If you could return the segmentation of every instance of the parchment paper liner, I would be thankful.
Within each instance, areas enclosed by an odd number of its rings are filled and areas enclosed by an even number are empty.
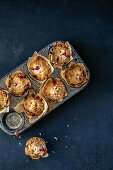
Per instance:
[[[54,67],[59,67],[57,68],[62,69],[62,67],[66,65],[72,60],[73,60],[71,47],[68,41],[64,42],[60,42],[61,41],[54,43],[49,52],[49,61],[54,64]],[[58,64],[60,63],[56,63],[52,60],[51,59],[52,54],[50,54],[51,50],[56,46],[60,44],[63,44],[64,43],[66,47],[67,46],[69,48],[71,55],[70,54],[70,59],[66,64],[60,65]]]
[[[48,73],[48,77],[53,73],[54,69],[49,60],[44,56],[40,54],[39,54],[35,51],[32,57],[29,57],[27,64],[28,71],[30,72],[30,69],[29,68],[32,62],[36,61],[37,60],[37,56],[43,57],[42,58],[46,61],[47,61],[51,68],[51,71],[49,75]],[[36,81],[37,81],[42,84],[43,83],[48,79],[46,78],[45,80],[41,81],[33,77],[34,76],[30,73],[28,74]]]
[[[87,74],[85,66],[84,67],[83,63],[81,63],[71,62],[68,68],[67,68],[63,70],[61,70],[61,74],[60,72],[62,78],[64,79],[69,86],[80,87],[87,81]],[[78,66],[82,67],[84,71],[86,76],[84,80],[85,81],[81,81],[80,83],[72,84],[74,85],[69,84],[66,78],[65,79],[65,74],[66,70],[71,69],[71,67],[74,65],[72,64],[76,65],[75,64]]]
[[[41,115],[37,116],[34,116],[31,118],[27,115],[26,110],[24,108],[24,99],[19,103],[18,103],[14,109],[15,111],[19,113],[24,112],[28,118],[29,119],[29,123],[33,123],[39,119],[46,114],[47,110],[48,110],[48,106],[47,103],[42,95],[37,93],[38,96],[43,99],[44,103],[44,109]]]

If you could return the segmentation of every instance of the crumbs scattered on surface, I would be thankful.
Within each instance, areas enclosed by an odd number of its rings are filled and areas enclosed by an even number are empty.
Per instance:
[[[65,135],[65,138],[67,138],[67,135]]]
[[[57,137],[53,137],[55,138],[53,139],[57,141],[59,139]]]
[[[22,145],[19,141],[19,145],[21,146]]]
[[[24,138],[24,137],[19,135],[20,140],[21,139]]]
[[[19,132],[15,132],[14,134],[15,136],[19,136]]]
[[[48,141],[45,142],[48,143]]]
[[[42,134],[43,133],[39,133],[40,137]]]
[[[55,153],[55,151],[52,151],[52,153]]]
[[[69,123],[67,126],[68,127],[70,127]]]
[[[67,146],[64,147],[67,149]]]
[[[27,158],[26,162],[28,163],[29,161]]]

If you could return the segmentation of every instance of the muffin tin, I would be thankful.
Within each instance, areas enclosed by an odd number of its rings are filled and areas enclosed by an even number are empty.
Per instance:
[[[20,134],[20,133],[27,129],[35,123],[39,121],[53,110],[73,96],[79,92],[86,87],[88,83],[90,78],[90,74],[89,70],[86,65],[81,58],[77,53],[75,49],[71,45],[73,61],[78,62],[82,62],[86,68],[87,75],[87,79],[86,83],[81,86],[82,87],[77,88],[69,86],[66,83],[62,78],[60,74],[61,70],[61,69],[57,68],[54,68],[54,72],[50,75],[50,78],[60,78],[64,83],[66,87],[67,92],[67,96],[64,98],[62,102],[52,105],[52,109],[48,109],[48,111],[43,115],[36,118],[32,121],[29,121],[28,117],[24,114],[26,113],[17,113],[13,110],[16,106],[18,104],[23,100],[25,96],[17,97],[11,94],[9,94],[10,98],[10,106],[7,107],[0,115],[0,126],[3,131],[10,135],[14,135],[16,131],[17,132]],[[8,90],[7,89],[5,82],[8,76],[11,76],[11,74],[18,70],[22,71],[23,72],[27,75],[31,82],[31,84],[36,93],[40,93],[39,92],[41,88],[36,85],[39,84],[39,83],[30,77],[29,74],[27,67],[27,61],[24,62],[24,63],[19,66],[3,77],[0,81],[0,88]],[[56,41],[46,46],[45,48],[41,49],[38,53],[48,58],[48,56],[50,48],[54,46],[58,41]],[[18,122],[20,119],[21,123],[21,124],[16,125],[15,123],[16,119]],[[62,69],[66,68],[67,68],[69,64],[65,66],[64,65]],[[48,103],[48,107],[51,107],[51,103]],[[61,41],[59,42],[63,42],[65,41]]]

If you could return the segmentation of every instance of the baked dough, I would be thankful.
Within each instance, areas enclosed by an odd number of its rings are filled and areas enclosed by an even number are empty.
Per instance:
[[[57,44],[53,46],[50,50],[49,54],[49,58],[50,62],[54,64],[54,67],[57,67],[61,69],[63,68],[61,67],[67,64],[73,59],[72,54],[71,47],[69,43],[70,42],[61,43],[63,42],[57,42]]]
[[[41,138],[36,137],[32,137],[34,138],[31,138],[27,141],[25,149],[25,154],[28,155],[33,159],[39,159],[40,157],[45,158],[43,157],[48,157],[47,149],[45,141]]]
[[[9,106],[9,94],[6,90],[2,89],[0,89],[0,113],[6,108]]]
[[[27,94],[28,89],[32,88],[31,87],[31,84],[29,79],[28,78],[26,74],[25,74],[21,71],[17,71],[15,72],[10,76],[12,77],[8,77],[6,81],[6,84],[9,91],[9,93],[11,93],[16,96],[21,96],[25,94],[26,92]]]
[[[42,115],[47,112],[48,106],[46,102],[42,96],[37,93],[38,94],[31,94],[26,97],[25,98],[23,101],[24,110],[22,111],[28,116],[26,117],[33,118],[34,118],[38,116]]]
[[[34,79],[41,83],[43,83],[50,75],[54,70],[54,69],[49,61],[46,57],[39,54],[35,51],[33,55],[33,56],[28,59],[27,68],[28,66],[28,71],[30,72],[30,76]]]
[[[66,95],[67,95],[65,86],[63,82],[58,78],[53,78],[55,79],[49,78],[44,85],[40,91],[40,94],[42,94],[46,100],[49,100],[53,102],[61,102]]]
[[[71,86],[80,87],[85,83],[87,79],[87,75],[85,65],[84,67],[83,63],[79,63],[71,62],[69,67],[63,70],[61,70],[61,74],[62,78],[66,81],[67,84]]]

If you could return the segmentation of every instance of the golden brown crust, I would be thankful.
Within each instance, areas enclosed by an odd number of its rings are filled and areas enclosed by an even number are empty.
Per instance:
[[[79,63],[71,62],[69,67],[61,71],[61,75],[64,80],[65,80],[67,84],[71,86],[80,87],[85,83],[87,79],[87,75],[85,65],[84,67],[83,63]]]
[[[6,85],[8,89],[9,93],[11,93],[16,96],[21,96],[25,94],[26,92],[27,94],[28,89],[32,88],[31,87],[31,84],[29,79],[28,78],[26,74],[25,74],[21,71],[17,71],[15,72],[10,76],[12,77],[8,77],[6,80]]]
[[[41,138],[36,137],[32,137],[34,138],[30,138],[26,143],[25,152],[26,155],[28,155],[33,159],[39,159],[41,156],[43,158],[48,156],[47,149],[45,141]]]
[[[6,90],[2,89],[0,89],[0,113],[6,108],[9,106],[9,94]]]
[[[22,111],[28,116],[26,117],[33,118],[34,118],[38,116],[42,116],[43,114],[47,112],[48,107],[46,102],[43,97],[39,94],[38,93],[36,94],[31,94],[26,97],[23,101],[24,110]]]
[[[57,67],[61,69],[63,68],[61,67],[67,64],[73,59],[72,54],[71,47],[69,43],[70,42],[61,43],[63,42],[57,42],[57,44],[53,46],[50,50],[49,57],[50,62],[54,64],[54,67]]]
[[[30,72],[30,76],[35,80],[36,80],[41,83],[43,83],[46,79],[47,81],[47,79],[54,70],[54,69],[49,61],[46,57],[39,54],[35,51],[33,55],[33,56],[28,59],[27,68],[28,66],[28,71]]]
[[[61,102],[66,95],[67,95],[65,86],[62,81],[58,78],[53,78],[55,79],[49,78],[44,85],[40,91],[40,94],[42,94],[46,100],[49,100],[53,102]]]

